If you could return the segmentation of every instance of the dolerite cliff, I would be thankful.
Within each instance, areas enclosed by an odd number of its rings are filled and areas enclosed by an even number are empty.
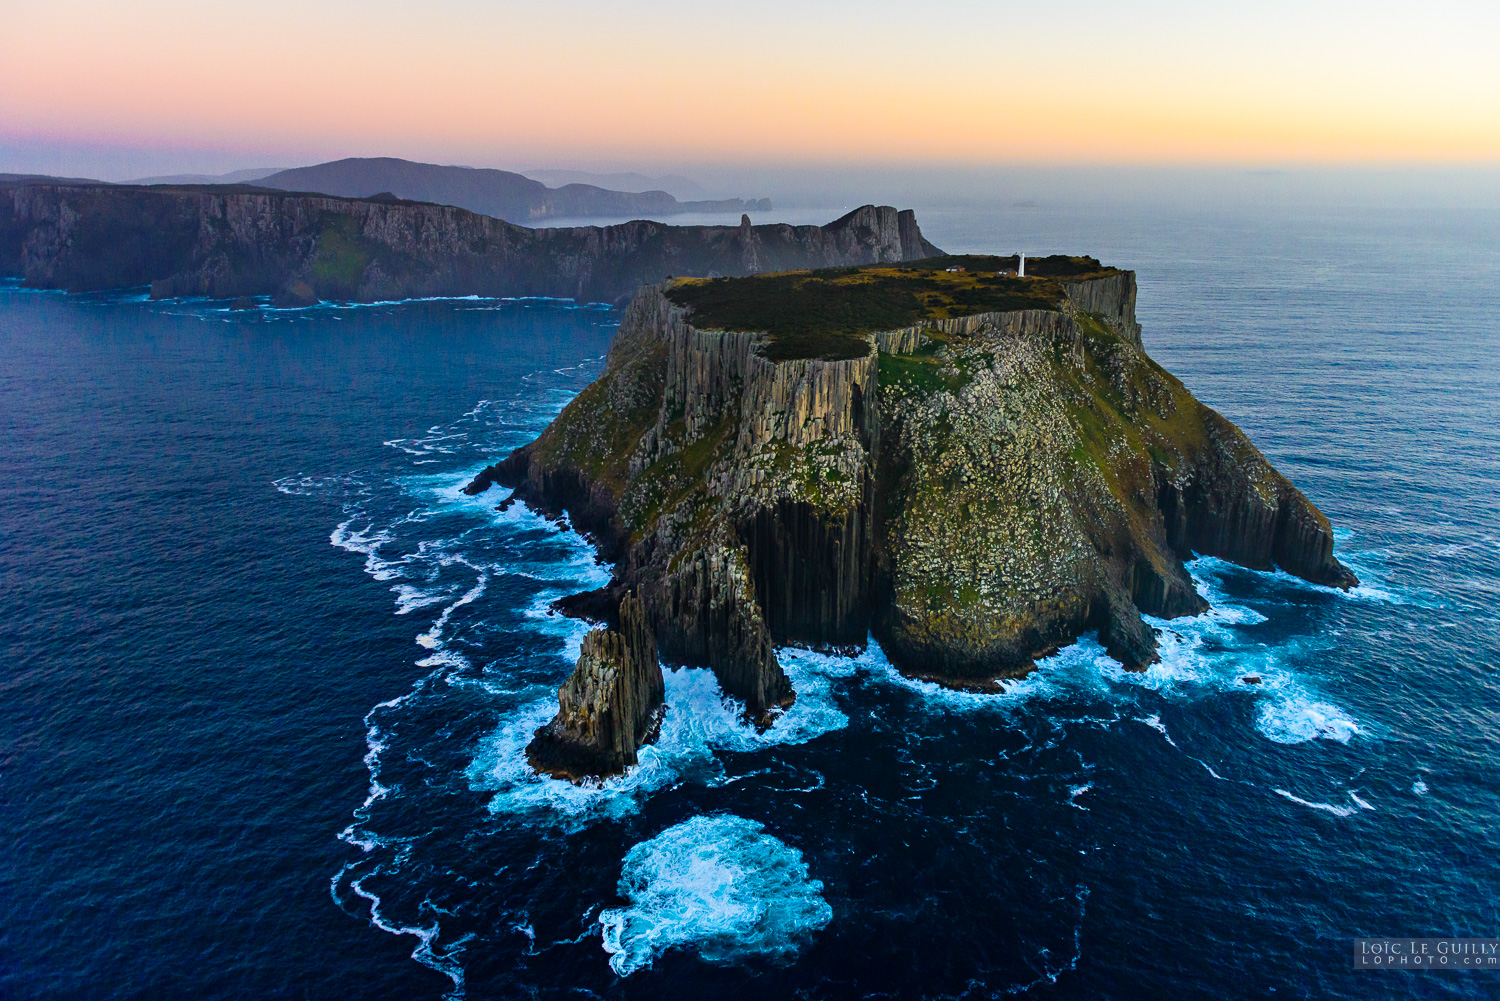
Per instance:
[[[325,300],[365,302],[436,296],[543,296],[614,302],[670,275],[748,275],[756,272],[911,260],[939,253],[921,235],[912,212],[867,205],[826,226],[754,225],[744,216],[740,226],[671,226],[646,220],[605,227],[530,229],[454,207],[382,197],[350,198],[290,193],[244,186],[133,186],[0,179],[0,275],[20,276],[29,286],[84,291],[151,285],[153,297],[206,296],[221,298],[268,295],[289,306]]]
[[[1334,557],[1330,522],[1229,421],[1203,405],[1144,352],[1135,316],[1135,276],[1083,257],[1032,260],[1024,280],[1007,274],[1016,259],[965,257],[891,266],[730,279],[674,281],[643,289],[628,308],[602,374],[536,440],[483,472],[468,489],[476,493],[499,481],[540,511],[568,513],[616,566],[613,585],[588,601],[606,608],[628,591],[649,621],[664,663],[708,666],[751,716],[766,721],[795,697],[775,655],[778,644],[855,649],[873,632],[896,667],[912,675],[983,690],[1030,671],[1037,658],[1092,631],[1126,667],[1141,668],[1156,659],[1156,636],[1141,615],[1173,617],[1205,610],[1182,561],[1198,552],[1343,588],[1357,581]]]
[[[655,640],[640,602],[628,593],[619,601],[619,629],[597,629],[585,634],[577,667],[559,691],[559,711],[552,721],[538,730],[527,749],[528,760],[537,771],[568,779],[615,773],[636,763],[638,747],[655,739],[664,711],[664,688]]]

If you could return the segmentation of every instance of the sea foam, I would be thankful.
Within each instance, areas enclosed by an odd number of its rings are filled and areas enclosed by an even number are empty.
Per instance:
[[[618,890],[630,904],[600,913],[603,944],[615,973],[625,976],[651,965],[655,958],[671,948],[692,948],[703,959],[720,963],[741,958],[788,956],[832,919],[832,909],[821,896],[822,882],[811,878],[800,852],[765,832],[762,824],[734,815],[695,817],[631,848],[624,860]]]
[[[1273,646],[1252,641],[1243,630],[1267,622],[1267,615],[1230,597],[1221,586],[1219,576],[1238,567],[1206,556],[1188,564],[1198,590],[1211,607],[1199,615],[1169,620],[1146,617],[1158,633],[1158,662],[1140,671],[1129,671],[1108,655],[1094,636],[1085,636],[1052,656],[1038,661],[1036,670],[1023,679],[1006,682],[999,693],[959,691],[907,677],[887,662],[872,639],[867,658],[884,666],[884,677],[892,684],[915,691],[940,710],[1008,710],[1024,704],[1075,699],[1112,702],[1134,690],[1148,690],[1166,699],[1187,700],[1214,694],[1251,693],[1256,697],[1255,726],[1260,735],[1276,743],[1291,744],[1320,739],[1344,743],[1365,731],[1350,714],[1318,694],[1289,666],[1307,652],[1308,640],[1294,638]]]
[[[650,794],[688,780],[716,786],[728,781],[716,752],[762,750],[780,744],[800,744],[847,725],[849,719],[834,703],[834,682],[856,670],[855,661],[800,651],[783,651],[785,668],[799,694],[795,705],[761,732],[745,720],[743,704],[723,694],[711,670],[691,668],[664,670],[666,711],[657,741],[639,748],[638,763],[619,775],[598,781],[575,783],[537,774],[525,759],[525,748],[535,731],[558,711],[556,696],[550,694],[508,714],[500,726],[479,745],[465,774],[472,790],[492,793],[488,807],[494,814],[520,814],[575,830],[600,820],[616,818],[635,812]]]
[[[1352,791],[1348,794],[1353,805],[1333,804],[1311,801],[1298,796],[1285,789],[1275,788],[1273,792],[1295,803],[1311,809],[1332,814],[1339,817],[1350,817],[1360,810],[1372,810],[1376,808]]]

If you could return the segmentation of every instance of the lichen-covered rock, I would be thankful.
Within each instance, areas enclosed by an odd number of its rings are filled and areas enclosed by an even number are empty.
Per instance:
[[[664,686],[654,638],[641,603],[629,593],[619,603],[619,630],[595,629],[585,635],[576,668],[559,690],[559,712],[549,723],[538,729],[527,749],[528,760],[536,770],[567,779],[615,774],[636,763],[638,747],[655,740],[664,710]]]
[[[566,510],[616,565],[616,589],[639,593],[666,662],[712,667],[724,688],[762,722],[794,696],[775,658],[776,644],[857,648],[872,630],[901,671],[951,684],[980,687],[1030,671],[1036,658],[1091,631],[1125,666],[1140,667],[1156,658],[1156,636],[1141,615],[1174,617],[1206,608],[1182,562],[1197,552],[1347,588],[1355,579],[1335,558],[1327,519],[1261,456],[1238,429],[1198,401],[1141,350],[1133,275],[1079,257],[1036,261],[1037,279],[1004,278],[1003,259],[956,258],[907,267],[814,273],[807,289],[785,275],[693,286],[685,307],[671,284],[642,289],[627,311],[604,372],[537,440],[477,477],[474,490],[501,481],[526,502],[554,514]],[[780,319],[792,333],[735,329],[744,316],[777,315],[757,308],[757,290],[791,287],[823,320]],[[860,327],[859,317],[897,318],[901,325],[875,331]],[[965,304],[1020,306],[965,312]]]

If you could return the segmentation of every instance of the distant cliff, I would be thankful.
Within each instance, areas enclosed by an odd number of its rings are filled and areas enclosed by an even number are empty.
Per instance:
[[[1028,260],[1028,278],[1009,277],[1016,259],[963,257],[817,273],[670,282],[645,290],[631,303],[605,369],[539,437],[475,479],[471,492],[498,481],[540,510],[566,511],[616,565],[616,583],[590,600],[596,608],[627,592],[639,597],[664,662],[713,667],[723,688],[762,720],[796,696],[775,655],[778,644],[857,648],[873,630],[893,663],[909,674],[982,690],[1029,671],[1035,660],[1091,631],[1126,667],[1141,668],[1156,659],[1156,635],[1141,616],[1175,617],[1207,608],[1182,563],[1196,552],[1345,588],[1356,581],[1335,557],[1328,520],[1226,419],[1203,405],[1145,354],[1135,316],[1135,276],[1083,257]]]
[[[744,275],[756,272],[912,260],[940,252],[922,238],[912,212],[867,205],[825,226],[760,225],[676,227],[646,220],[607,227],[530,229],[454,207],[390,199],[355,199],[293,194],[244,186],[142,187],[24,180],[0,181],[0,274],[20,276],[31,286],[79,291],[151,285],[154,297],[275,295],[288,305],[328,299],[364,302],[427,296],[550,296],[614,302],[668,276]]]
[[[258,186],[297,192],[318,193],[347,197],[369,197],[388,192],[399,198],[455,206],[516,223],[534,223],[551,218],[620,217],[658,218],[687,212],[762,212],[772,210],[768,199],[734,199],[680,201],[665,190],[619,191],[585,183],[569,183],[553,188],[519,173],[495,169],[437,165],[384,157],[380,158],[351,158],[276,172],[255,181]]]

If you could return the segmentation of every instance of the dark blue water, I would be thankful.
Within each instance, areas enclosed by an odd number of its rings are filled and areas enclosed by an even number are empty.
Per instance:
[[[742,728],[705,671],[669,672],[667,728],[635,773],[595,790],[534,778],[519,757],[530,730],[550,715],[582,629],[545,611],[552,598],[604,579],[584,541],[524,511],[458,493],[475,469],[535,434],[600,368],[616,314],[544,303],[445,302],[229,315],[220,305],[1,290],[0,638],[6,658],[0,712],[0,995],[49,998],[929,997],[1494,997],[1500,974],[1351,972],[1348,940],[1363,935],[1494,935],[1500,927],[1500,510],[1500,217],[1492,211],[1202,209],[1171,214],[929,206],[926,232],[950,250],[1004,250],[984,235],[1001,229],[1034,250],[1085,250],[1139,271],[1147,348],[1233,421],[1335,521],[1341,553],[1365,583],[1348,595],[1204,560],[1192,567],[1214,610],[1165,624],[1164,663],[1141,676],[1122,673],[1085,640],[1003,697],[954,694],[899,678],[874,648],[855,661],[784,651],[800,701],[765,735]]]

